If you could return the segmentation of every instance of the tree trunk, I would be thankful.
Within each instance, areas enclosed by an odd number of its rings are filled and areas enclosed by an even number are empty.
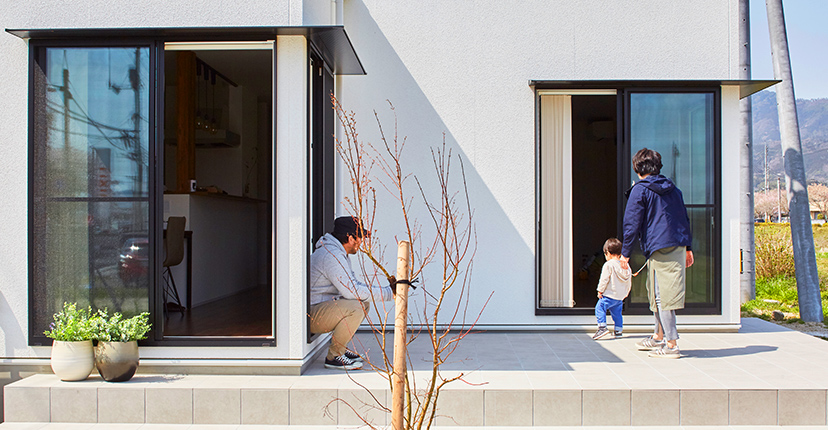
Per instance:
[[[782,0],[766,0],[770,39],[775,78],[782,81],[776,87],[781,143],[784,160],[787,193],[800,313],[800,317],[807,322],[821,322],[823,318],[812,228],[809,213],[809,204],[796,107],[790,60],[788,48]]]
[[[408,282],[402,282],[391,288],[396,288],[395,307],[395,320],[392,389],[392,430],[404,430],[405,388],[406,364],[406,342],[407,318]],[[409,276],[409,267],[410,245],[408,241],[400,241],[398,245],[397,281],[407,281]]]
[[[752,103],[750,97],[746,97],[740,101],[741,131],[740,163],[741,177],[741,193],[740,197],[741,217],[740,239],[741,245],[741,264],[740,291],[741,303],[755,299],[755,253],[754,230],[753,144],[752,139]],[[740,28],[740,80],[751,80],[750,30],[749,11],[749,0],[739,0]]]

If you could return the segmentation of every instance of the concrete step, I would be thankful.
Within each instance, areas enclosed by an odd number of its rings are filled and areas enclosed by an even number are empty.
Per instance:
[[[318,426],[296,425],[292,426],[276,425],[213,425],[155,424],[112,424],[108,423],[88,424],[66,423],[5,423],[0,425],[0,430],[354,430],[356,426]],[[617,427],[595,426],[537,426],[533,429],[546,430],[605,430],[609,429],[644,430],[662,429],[667,430],[788,430],[807,430],[824,429],[824,426],[657,426],[631,426]],[[513,426],[491,426],[482,427],[434,426],[431,430],[521,430],[527,427]]]
[[[372,399],[371,395],[390,406],[388,383],[377,374],[370,372],[352,372],[347,375],[341,373],[296,376],[151,375],[137,375],[127,383],[106,383],[96,376],[80,382],[63,382],[53,375],[35,375],[5,386],[5,422],[10,423],[99,423],[210,425],[257,425],[358,426],[364,423],[360,417],[378,426],[388,425],[389,417]],[[468,377],[470,384],[455,383],[442,391],[439,399],[437,425],[444,426],[593,426],[727,426],[826,425],[826,390],[800,389],[562,389],[553,387],[556,376],[541,372],[478,372]],[[547,379],[545,388],[534,388],[521,379],[527,376],[539,387],[539,379]],[[422,376],[413,371],[412,380]],[[652,413],[655,404],[661,412]]]

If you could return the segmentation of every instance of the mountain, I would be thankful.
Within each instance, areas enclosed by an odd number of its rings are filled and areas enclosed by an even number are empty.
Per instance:
[[[782,159],[776,100],[776,94],[768,90],[751,95],[753,120],[754,172],[754,182],[756,189],[762,189],[764,185],[765,148],[767,148],[768,176],[768,187],[774,189],[777,175],[781,174],[784,182],[784,168]],[[796,103],[806,172],[808,182],[828,183],[828,98],[820,99],[797,99]]]

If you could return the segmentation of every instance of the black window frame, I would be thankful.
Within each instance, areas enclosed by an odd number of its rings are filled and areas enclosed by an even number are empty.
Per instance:
[[[275,30],[254,28],[236,30],[230,29],[206,38],[199,30],[188,36],[186,30],[172,34],[147,35],[147,31],[124,30],[122,37],[95,37],[103,31],[87,30],[79,31],[76,37],[55,36],[29,40],[28,139],[29,150],[28,229],[29,266],[28,299],[28,345],[33,346],[49,346],[53,341],[41,333],[34,333],[35,321],[35,286],[38,281],[34,265],[36,248],[34,210],[36,188],[33,175],[37,172],[33,155],[36,142],[35,123],[37,113],[34,104],[35,78],[35,68],[40,66],[40,53],[51,47],[90,47],[147,46],[150,52],[150,70],[153,75],[154,87],[149,92],[149,115],[150,119],[149,154],[150,163],[148,175],[149,236],[157,245],[150,247],[149,270],[149,303],[153,328],[146,339],[138,342],[143,346],[277,346],[277,333],[270,337],[213,337],[209,336],[164,338],[158,323],[163,317],[162,295],[156,291],[161,283],[161,257],[160,246],[163,230],[163,217],[159,212],[163,207],[163,157],[159,156],[164,140],[164,48],[166,42],[218,40],[262,41],[273,40],[273,72],[272,93],[275,102],[277,95]],[[319,50],[313,42],[314,38],[324,41],[324,28],[317,35],[311,27],[306,37],[309,55],[313,53],[331,77],[327,84],[333,91],[333,67],[326,61],[331,55]],[[330,131],[332,142],[334,129],[333,110],[329,112],[330,125],[326,128],[308,124],[307,148],[310,154],[311,131],[324,134]],[[333,145],[324,158],[325,166],[333,164]],[[276,132],[275,105],[271,116],[273,136]],[[324,180],[333,184],[334,172],[331,168]],[[316,225],[309,208],[307,212],[308,225]],[[276,206],[276,187],[271,190],[271,204]],[[332,212],[334,204],[333,197],[324,210]],[[276,152],[274,147],[271,163],[274,169],[276,165]],[[276,293],[273,285],[273,308],[276,309]],[[312,161],[309,156],[307,169],[310,175]],[[335,192],[332,187],[325,194],[326,198]],[[311,98],[311,88],[309,84],[306,95]],[[312,190],[308,188],[310,206]],[[276,253],[272,249],[271,262]],[[271,321],[277,317],[275,310]],[[326,229],[327,223],[318,228]],[[272,286],[276,280],[271,278]]]
[[[306,254],[309,258],[314,249],[315,243],[326,233],[332,231],[336,206],[335,197],[335,163],[336,155],[334,138],[336,119],[330,96],[335,90],[333,73],[318,51],[311,44],[308,54],[308,84],[307,113],[308,117],[307,174],[307,208],[309,232]],[[311,343],[319,336],[310,331],[310,263],[306,267],[306,342]],[[312,180],[315,175],[317,180]]]
[[[636,93],[713,93],[713,135],[712,154],[713,162],[714,224],[712,230],[714,241],[712,245],[713,275],[712,303],[686,303],[685,308],[677,311],[677,315],[722,315],[722,254],[721,147],[722,143],[721,104],[721,85],[707,81],[624,81],[579,82],[575,81],[564,84],[534,84],[535,120],[535,175],[536,189],[535,247],[536,251],[535,264],[535,315],[542,316],[567,315],[594,315],[593,307],[571,308],[540,307],[542,268],[541,217],[542,199],[541,168],[540,91],[547,89],[570,90],[616,90],[616,112],[617,135],[619,139],[617,158],[618,162],[618,229],[621,233],[626,200],[622,193],[631,179],[630,130],[627,126],[630,110],[630,95]],[[625,299],[624,312],[628,315],[651,315],[648,304],[633,304],[629,297]],[[687,205],[687,207],[707,206],[709,205]]]
[[[37,251],[35,197],[37,190],[35,176],[40,169],[36,163],[35,151],[38,135],[36,128],[37,115],[35,74],[37,69],[43,71],[42,67],[45,63],[45,51],[50,48],[94,48],[117,47],[147,47],[150,53],[149,60],[149,69],[154,72],[159,67],[156,63],[158,43],[155,38],[136,38],[92,39],[57,39],[33,40],[29,42],[28,95],[28,156],[29,181],[28,198],[28,238],[29,258],[28,271],[29,275],[28,290],[28,346],[49,346],[54,341],[36,329],[35,307],[36,285],[40,280],[34,263],[38,260]],[[149,161],[157,158],[158,121],[157,113],[158,95],[156,89],[149,90],[149,129],[155,131],[149,133],[148,152]],[[148,195],[146,199],[149,206],[148,230],[150,237],[161,236],[161,232],[158,228],[156,218],[152,214],[155,209],[151,191],[156,185],[158,166],[150,161],[147,178],[148,182]],[[156,247],[149,247],[148,273],[154,274],[161,263]],[[148,294],[149,306],[152,310],[156,286],[160,278],[160,272],[155,276],[149,276]],[[144,198],[104,198],[97,201],[142,201]],[[155,77],[151,77],[150,82],[154,82],[157,88],[159,84]],[[154,325],[148,336],[148,340],[153,338]],[[87,198],[90,202],[95,198]]]

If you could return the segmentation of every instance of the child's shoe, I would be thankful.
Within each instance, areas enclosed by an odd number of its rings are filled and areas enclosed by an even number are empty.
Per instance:
[[[607,338],[612,336],[612,333],[605,327],[600,327],[597,332],[593,335],[593,339],[596,340]]]
[[[614,336],[615,338],[619,338],[623,337],[623,335],[622,331],[615,330],[614,332]]]

